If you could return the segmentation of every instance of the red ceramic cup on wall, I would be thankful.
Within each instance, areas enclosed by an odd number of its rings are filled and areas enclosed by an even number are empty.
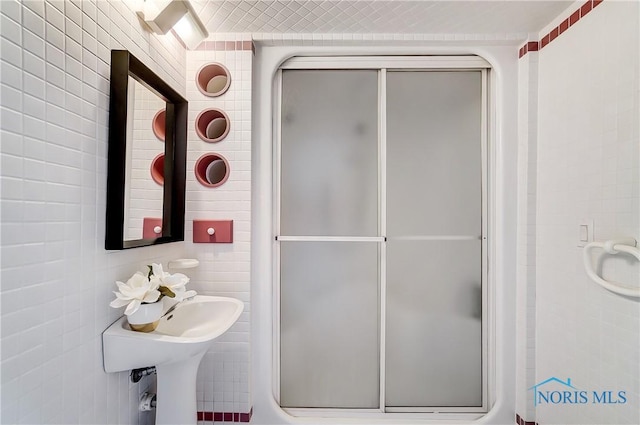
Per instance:
[[[165,133],[166,115],[166,111],[163,109],[156,113],[152,121],[152,129],[155,136],[160,140],[164,142],[165,140]]]
[[[228,115],[222,110],[215,108],[210,108],[202,111],[196,118],[195,126],[197,135],[205,142],[214,143],[223,140],[228,134],[230,130],[230,121]]]
[[[160,185],[164,185],[164,153],[159,154],[152,160],[150,170],[152,179]]]
[[[196,84],[200,92],[206,96],[215,97],[222,95],[228,90],[231,82],[231,76],[229,70],[224,65],[214,62],[205,65],[199,69],[196,75]]]
[[[228,161],[222,155],[215,153],[209,153],[201,156],[196,162],[194,169],[195,176],[199,183],[206,187],[217,187],[225,183],[229,177],[230,169]]]

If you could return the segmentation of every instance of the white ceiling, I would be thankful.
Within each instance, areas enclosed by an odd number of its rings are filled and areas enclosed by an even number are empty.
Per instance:
[[[194,8],[211,33],[337,33],[444,34],[507,34],[537,32],[571,5],[573,1],[525,1],[513,0],[493,1],[483,0],[469,1],[447,0],[434,1],[430,0],[191,0]]]

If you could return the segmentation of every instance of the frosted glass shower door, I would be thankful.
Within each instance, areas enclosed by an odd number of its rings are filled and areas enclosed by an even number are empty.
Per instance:
[[[378,202],[378,72],[366,70],[287,70],[282,72],[281,138],[280,147],[280,206],[278,239],[280,263],[280,405],[289,408],[379,408],[379,245],[383,239],[379,235]]]
[[[464,65],[465,57],[449,63],[457,70],[443,70],[440,61],[412,64],[413,58],[390,58],[387,66],[366,68],[380,58],[347,62],[337,57],[328,65],[316,57],[283,65],[275,82],[280,94],[276,129],[275,206],[275,302],[277,377],[275,389],[279,404],[293,415],[340,414],[328,409],[361,409],[370,414],[405,412],[435,412],[475,413],[487,411],[487,387],[486,192],[486,68]]]
[[[424,71],[396,72],[388,71],[387,76],[387,190],[386,327],[386,370],[385,393],[387,408],[444,407],[481,407],[483,402],[482,351],[482,124],[482,73],[478,71]]]

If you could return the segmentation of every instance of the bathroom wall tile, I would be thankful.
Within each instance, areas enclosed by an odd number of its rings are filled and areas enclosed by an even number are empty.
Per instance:
[[[44,43],[41,43],[42,50],[35,55],[28,51],[24,51],[23,56],[23,67],[24,71],[29,73],[41,79],[45,79],[45,63],[42,58],[44,55]]]
[[[551,376],[570,377],[576,386],[589,390],[617,389],[626,391],[630,399],[638,400],[639,353],[626,351],[627,346],[640,346],[640,310],[636,303],[600,288],[585,275],[582,263],[582,250],[577,247],[577,225],[582,218],[594,219],[595,240],[600,241],[622,236],[640,237],[640,190],[627,182],[640,174],[640,157],[638,153],[640,120],[638,80],[639,41],[637,35],[640,8],[637,3],[601,2],[594,10],[590,2],[569,17],[570,27],[539,52],[539,104],[538,171],[536,294],[536,383]],[[630,404],[607,406],[592,404],[563,409],[545,405],[536,406],[536,419],[541,423],[582,423],[627,424],[640,422],[637,405]],[[635,285],[640,283],[640,264],[611,256],[603,261],[601,271],[605,278]],[[553,25],[562,27],[564,16]],[[552,32],[552,28],[543,30],[543,35]]]
[[[102,370],[100,333],[122,313],[108,307],[115,281],[124,279],[151,261],[162,261],[185,256],[182,243],[121,252],[104,251],[104,224],[109,77],[109,50],[113,47],[136,49],[140,59],[154,69],[180,92],[184,92],[185,51],[173,36],[163,37],[156,49],[142,49],[127,38],[118,39],[97,30],[97,18],[106,28],[111,28],[111,2],[27,2],[1,1],[0,6],[2,25],[1,91],[2,142],[0,146],[3,234],[0,250],[2,255],[1,275],[2,401],[1,423],[152,423],[148,419],[140,420],[137,410],[140,385],[129,384],[127,374],[105,374]],[[134,12],[127,6],[119,9],[131,21],[137,22]],[[97,36],[101,36],[101,60],[96,56]],[[19,35],[15,24],[23,24]],[[156,37],[145,33],[147,39]]]
[[[20,90],[3,84],[0,87],[0,103],[2,107],[10,109],[17,112],[21,112],[23,107],[22,97],[22,93]]]
[[[36,119],[45,120],[45,104],[43,100],[25,94],[23,98],[24,105],[23,112],[24,113],[31,116]]]
[[[8,0],[6,1],[0,2],[0,14],[9,18],[19,23],[21,22],[21,16],[22,12],[21,8],[22,6],[18,0]]]
[[[22,22],[23,28],[30,31],[35,34],[41,38],[44,38],[45,34],[45,22],[42,15],[38,15],[32,10],[28,8],[23,8],[23,17]],[[36,2],[29,2],[31,3],[38,3]],[[31,6],[36,6],[33,4],[31,4]]]
[[[240,372],[249,368],[249,300],[250,204],[250,190],[240,189],[242,183],[250,184],[251,131],[246,121],[250,122],[250,102],[244,102],[251,86],[251,70],[252,52],[243,48],[246,40],[225,38],[205,45],[215,50],[198,50],[187,53],[187,98],[189,102],[189,125],[188,130],[189,150],[187,160],[187,223],[194,219],[234,219],[234,242],[229,247],[218,244],[189,244],[186,249],[200,260],[200,266],[187,274],[191,277],[191,284],[199,293],[235,297],[245,302],[245,311],[235,325],[225,334],[218,339],[202,361],[198,377],[200,391],[199,398],[204,413],[226,414],[247,414],[251,408],[248,395],[244,396],[241,390],[248,387],[248,375]],[[214,152],[224,155],[229,162],[231,170],[229,180],[218,188],[207,188],[198,183],[192,171],[197,159],[206,152]],[[205,108],[220,108],[228,114],[231,122],[231,130],[225,139],[215,144],[203,142],[195,133],[195,117]],[[232,80],[229,91],[219,97],[206,97],[195,87],[196,72],[204,65],[213,61],[222,63],[229,69]],[[188,224],[186,238],[192,240],[192,229]]]
[[[2,51],[2,59],[7,62],[17,67],[21,67],[22,65],[21,49],[18,45],[13,43],[7,39],[1,36],[0,41],[0,48]]]
[[[64,69],[65,56],[63,51],[48,43],[47,43],[45,47],[46,51],[46,59],[48,63],[54,65],[60,69]]]
[[[65,7],[65,14],[66,18],[70,20],[79,26],[82,26],[82,14],[81,3],[66,2]]]
[[[45,82],[41,79],[30,73],[23,73],[23,77],[24,87],[23,89],[25,93],[27,93],[36,97],[42,96],[45,90]]]
[[[21,69],[3,60],[0,60],[0,72],[2,75],[2,84],[12,87],[21,91],[22,87],[22,74]]]
[[[82,36],[83,32],[81,26],[75,23],[68,19],[67,18],[66,30],[65,32],[67,36],[67,40],[75,42],[73,46],[81,46],[83,41]],[[80,53],[73,56],[80,61]],[[67,53],[71,53],[69,49],[67,49]],[[78,47],[75,47],[74,51],[78,49]]]
[[[64,51],[64,40],[65,42],[64,32],[62,29],[58,28],[51,23],[47,21],[46,28],[46,40],[58,49]]]
[[[2,33],[2,37],[16,44],[21,44],[21,38],[22,28],[19,22],[13,20],[3,14],[4,15],[0,15],[0,24],[3,29]]]

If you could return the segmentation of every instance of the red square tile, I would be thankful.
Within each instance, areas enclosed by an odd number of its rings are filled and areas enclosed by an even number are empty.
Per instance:
[[[531,52],[534,51],[538,51],[539,49],[539,42],[533,41],[535,42],[528,42],[527,45],[527,51]]]
[[[225,50],[230,51],[236,50],[235,49],[235,42],[233,41],[229,41],[225,42]]]
[[[244,422],[245,423],[250,421],[250,414],[248,413],[241,413],[240,416],[240,422]]]
[[[519,54],[519,58],[522,58],[525,54],[525,49],[523,46],[521,49],[520,47]]]
[[[216,422],[222,422],[223,420],[223,413],[221,412],[213,412],[213,421]]]
[[[580,10],[578,9],[570,16],[569,20],[569,24],[570,26],[575,24],[580,18]]]
[[[202,412],[198,411],[197,414],[197,419],[198,421],[202,421],[204,417],[204,412]]]
[[[558,37],[559,33],[559,31],[558,27],[556,27],[550,32],[549,37],[550,35],[549,42],[550,42],[554,40],[554,39]]]
[[[215,41],[214,48],[216,50],[223,51],[225,48],[225,42],[223,41]]]
[[[203,412],[204,414],[203,416],[205,421],[213,421],[214,419],[214,417],[213,412]]]
[[[593,0],[593,4],[592,8],[594,8],[600,4],[600,2],[601,4],[603,0]]]
[[[242,49],[245,50],[252,50],[252,42],[250,41],[243,41]]]
[[[581,6],[580,11],[581,17],[583,17],[592,10],[592,0],[589,0]]]
[[[233,416],[233,421],[235,422],[239,422],[240,416],[240,414],[238,413],[234,413]]]
[[[541,41],[540,44],[540,49],[544,48],[548,43],[549,45],[550,37],[548,33]]]
[[[229,412],[225,412],[224,414],[223,412],[223,420],[226,422],[232,422],[233,420],[233,413]]]
[[[569,28],[569,18],[568,18],[560,24],[559,29],[559,34],[561,34]]]

